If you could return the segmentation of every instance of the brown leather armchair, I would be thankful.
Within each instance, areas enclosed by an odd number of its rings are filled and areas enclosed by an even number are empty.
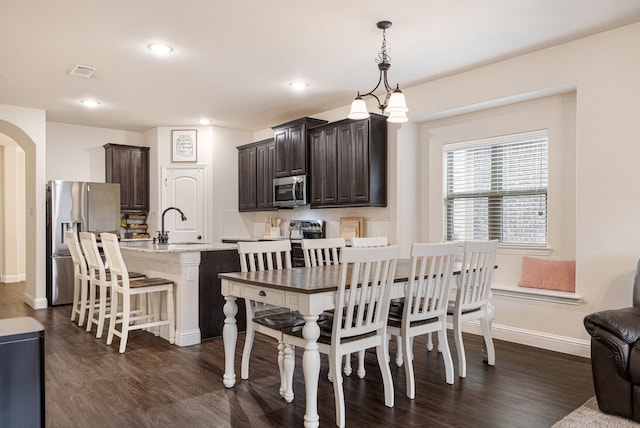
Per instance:
[[[591,361],[594,386],[599,407],[602,412],[616,415],[635,420],[640,422],[640,260],[635,275],[633,291],[633,306],[626,308],[600,311],[587,315],[584,319],[585,328],[591,336]]]

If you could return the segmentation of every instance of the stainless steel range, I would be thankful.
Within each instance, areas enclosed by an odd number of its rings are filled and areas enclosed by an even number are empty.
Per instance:
[[[294,240],[301,239],[320,239],[325,238],[325,222],[322,220],[291,220],[289,224],[289,229],[290,239]]]
[[[291,220],[289,224],[289,232],[292,248],[292,263],[294,267],[303,267],[305,266],[303,253],[301,247],[301,239],[320,239],[326,237],[325,224],[324,220]]]

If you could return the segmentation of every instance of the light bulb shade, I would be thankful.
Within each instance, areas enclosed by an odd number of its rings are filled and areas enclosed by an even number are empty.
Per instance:
[[[348,118],[354,120],[367,119],[370,115],[368,111],[367,112],[367,107],[365,101],[359,96],[353,100]]]
[[[408,110],[404,94],[397,87],[391,94],[389,98],[387,107],[384,110],[390,113],[397,112],[407,112]]]
[[[404,123],[408,121],[408,119],[405,112],[403,111],[392,111],[394,112],[390,112],[389,117],[388,115],[387,121],[391,123]]]

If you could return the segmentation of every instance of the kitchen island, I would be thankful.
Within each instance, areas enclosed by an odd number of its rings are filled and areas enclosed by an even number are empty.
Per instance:
[[[216,276],[221,272],[231,272],[240,270],[236,244],[220,243],[215,244],[197,243],[178,243],[160,244],[149,241],[127,241],[120,244],[123,257],[129,270],[143,273],[148,276],[165,278],[175,282],[175,313],[176,321],[175,344],[179,346],[188,346],[200,343],[204,339],[221,335],[224,319],[222,308],[224,301],[220,293],[220,281]],[[168,331],[161,332],[161,337],[168,338]]]

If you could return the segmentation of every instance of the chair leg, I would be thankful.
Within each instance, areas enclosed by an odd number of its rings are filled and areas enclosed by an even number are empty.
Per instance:
[[[336,425],[341,428],[345,427],[345,408],[343,386],[343,379],[339,369],[342,357],[332,352],[330,356],[331,360],[330,365],[333,364],[335,376],[333,382],[334,395],[336,411]]]
[[[386,340],[382,340],[380,345],[376,347],[376,353],[378,362],[381,372],[384,386],[385,404],[388,407],[394,407],[394,389],[390,367],[387,361],[388,351],[387,342]]]
[[[433,349],[432,333],[430,332],[431,333],[427,333],[427,344],[426,346],[428,351],[432,351]]]
[[[249,379],[249,362],[253,344],[255,335],[255,332],[252,320],[254,315],[251,305],[252,305],[252,302],[246,299],[245,304],[247,309],[246,312],[246,317],[247,323],[245,336],[245,340],[242,357],[241,370],[241,379]]]
[[[466,378],[466,359],[464,346],[462,338],[462,324],[458,318],[454,317],[453,323],[454,327],[454,333],[456,346],[456,350],[458,355],[459,371],[459,377]]]
[[[366,351],[362,350],[358,352],[358,367],[357,374],[360,379],[364,378],[366,373],[365,366],[365,352]]]
[[[130,321],[131,305],[131,296],[123,295],[123,312],[121,328],[121,338],[119,350],[119,353],[125,353],[126,347],[128,337]]]
[[[167,291],[167,315],[169,322],[169,332],[168,330],[169,341],[170,345],[175,343],[175,321],[174,300],[173,285],[170,285]]]
[[[111,345],[113,338],[116,326],[117,318],[117,312],[113,312],[110,318],[108,333],[107,338],[107,345]],[[111,300],[112,308],[118,308],[118,293],[112,291]]]
[[[95,284],[93,281],[90,281],[89,290],[89,311],[87,323],[86,332],[90,332],[95,319],[95,297],[96,293]]]
[[[444,325],[438,332],[438,346],[441,352],[442,352],[445,368],[446,384],[454,384],[454,370],[450,348],[448,342],[446,324],[446,319]]]
[[[291,345],[285,345],[284,354],[284,372],[285,382],[286,386],[284,396],[285,401],[292,402],[294,397],[293,388],[293,378],[295,367],[295,347]]]
[[[106,302],[107,296],[106,292],[107,292],[105,285],[100,285],[100,296],[99,309],[98,324],[97,329],[96,338],[101,338],[103,333],[104,325],[106,318]]]
[[[80,294],[80,311],[78,323],[78,326],[83,326],[86,318],[87,318],[88,306],[88,289],[89,285],[88,285],[87,281],[81,281]]]
[[[402,367],[404,359],[403,354],[403,345],[402,347],[403,341],[402,336],[396,336],[396,363],[397,367]]]
[[[491,326],[490,324],[491,320],[487,317],[480,319],[480,324],[485,344],[487,355],[487,361],[488,365],[493,366],[495,365],[495,350],[491,334]]]
[[[345,376],[350,376],[350,375],[352,372],[351,358],[351,354],[345,354],[344,372]]]
[[[406,360],[404,363],[405,367],[406,389],[406,394],[409,399],[415,399],[415,381],[412,360],[409,356],[411,355],[411,339],[407,337],[402,336],[398,336],[399,341],[398,345],[401,353],[404,354],[404,359]]]
[[[79,298],[81,281],[78,278],[74,278],[74,284],[73,301],[71,315],[70,319],[72,322],[75,320],[75,316],[79,311],[79,307],[80,303]],[[79,318],[79,322],[81,321]]]

